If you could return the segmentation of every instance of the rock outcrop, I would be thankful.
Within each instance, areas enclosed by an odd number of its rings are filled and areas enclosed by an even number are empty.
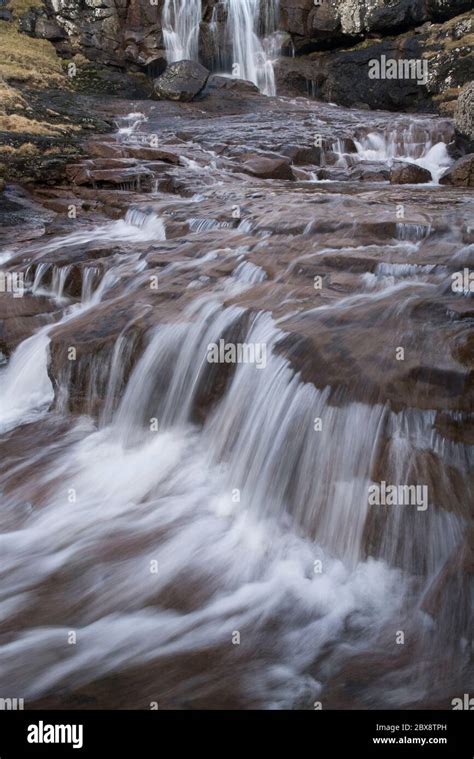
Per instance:
[[[297,90],[302,94],[351,107],[362,107],[374,109],[439,112],[448,115],[453,114],[460,88],[471,79],[474,65],[474,43],[471,14],[464,14],[441,24],[427,24],[420,28],[385,38],[367,38],[351,47],[313,52],[308,54],[282,58],[276,66],[279,93],[291,95]]]
[[[429,170],[425,169],[417,164],[405,162],[396,162],[392,168],[390,176],[390,182],[393,184],[410,184],[427,183],[432,181],[432,176]]]
[[[200,93],[205,87],[210,74],[209,70],[200,64],[196,62],[188,60],[184,60],[168,65],[166,71],[154,82],[154,97],[158,99],[165,99],[185,102],[189,102]]]
[[[471,6],[470,0],[396,0],[340,0],[337,4],[324,0],[281,0],[281,26],[292,36],[296,51],[305,51],[335,47],[344,41],[359,38],[377,33],[385,35],[414,27],[428,21],[443,21],[468,10]]]

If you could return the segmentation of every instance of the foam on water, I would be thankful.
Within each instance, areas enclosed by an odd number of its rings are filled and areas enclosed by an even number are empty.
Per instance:
[[[437,184],[444,171],[451,166],[453,162],[448,153],[446,143],[440,140],[435,142],[442,135],[432,134],[427,130],[422,141],[416,138],[416,127],[410,127],[404,130],[389,130],[385,133],[371,132],[355,141],[358,158],[363,161],[395,162],[395,160],[404,161],[415,164],[430,171],[434,183]]]

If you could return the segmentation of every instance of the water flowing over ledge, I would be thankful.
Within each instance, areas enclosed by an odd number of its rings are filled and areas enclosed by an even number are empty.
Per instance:
[[[38,214],[34,234],[12,224],[2,258],[6,270],[24,275],[25,297],[10,300],[0,343],[0,459],[1,525],[0,662],[6,689],[23,694],[30,705],[148,708],[157,699],[163,708],[313,708],[317,700],[327,708],[446,707],[468,680],[470,635],[468,549],[472,458],[469,345],[470,299],[452,290],[452,275],[470,264],[472,199],[466,191],[436,183],[450,156],[452,124],[429,116],[397,117],[387,128],[387,114],[356,113],[295,98],[224,100],[215,112],[213,103],[127,103],[131,113],[116,115],[117,133],[91,142],[91,158],[68,169],[69,184],[15,199],[17,220]],[[427,486],[427,504],[370,505],[369,488],[380,485]],[[408,158],[431,171],[433,181],[401,186],[386,181],[394,164]],[[262,360],[209,360],[210,348],[223,345]],[[79,211],[73,223],[63,213],[73,202]],[[150,181],[126,180],[122,168]],[[67,643],[71,630],[77,634],[77,646]],[[401,630],[407,644],[395,642]]]
[[[263,14],[261,0],[226,0],[213,8],[213,16],[209,27],[214,38],[212,44],[215,49],[215,64],[218,70],[253,83],[258,86],[262,93],[270,96],[276,94],[276,88],[273,61],[278,55],[278,24],[279,0],[270,0],[266,3]],[[198,61],[200,28],[203,13],[202,0],[165,0],[163,15],[163,30],[168,62],[173,62],[185,59]]]

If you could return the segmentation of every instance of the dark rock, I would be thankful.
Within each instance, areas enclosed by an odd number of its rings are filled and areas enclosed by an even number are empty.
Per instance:
[[[432,177],[431,172],[415,164],[406,162],[396,162],[392,168],[390,175],[390,182],[393,184],[412,184],[427,183],[432,181]]]
[[[169,65],[164,73],[154,82],[154,97],[157,99],[164,99],[180,101],[192,101],[204,88],[209,78],[210,72],[200,64],[194,61],[184,60]]]
[[[147,75],[154,79],[160,77],[165,71],[167,66],[166,53],[165,51],[161,51],[159,55],[154,56],[147,60],[145,64],[145,68]]]
[[[470,187],[474,187],[474,153],[465,156],[456,161],[453,166],[444,173],[440,179],[440,184],[447,185]]]
[[[448,19],[470,9],[471,5],[470,0],[452,0],[448,3],[444,0],[402,0],[341,0],[337,3],[324,2],[316,3],[312,0],[281,0],[281,20],[282,28],[291,34],[297,50],[322,49],[339,44],[344,40],[367,34],[378,33],[387,34],[415,27],[426,21],[439,21]]]
[[[66,39],[67,35],[64,29],[59,26],[56,22],[42,16],[40,16],[36,21],[34,28],[35,37],[52,41],[57,41]]]
[[[452,116],[459,87],[472,79],[474,52],[471,30],[472,21],[468,13],[439,25],[431,24],[415,32],[411,30],[397,36],[379,40],[368,38],[352,47],[345,48],[280,59],[276,65],[277,86],[279,94],[292,96],[296,92],[304,95],[350,107],[404,111],[438,111],[448,116]],[[384,55],[386,60],[425,61],[428,66],[428,78],[420,77],[419,82],[416,78],[403,76],[397,79],[369,78],[369,62],[381,59]],[[301,4],[295,0],[295,8],[301,10]],[[326,43],[318,48],[328,48]],[[305,4],[308,14],[310,8]]]
[[[211,75],[208,80],[206,89],[206,93],[215,90],[225,90],[230,93],[238,95],[242,94],[244,95],[259,94],[259,89],[255,84],[249,81],[217,75]]]
[[[294,164],[299,165],[305,165],[309,164],[316,165],[320,165],[321,161],[322,147],[310,146],[286,145],[281,150],[282,154],[289,157]]]

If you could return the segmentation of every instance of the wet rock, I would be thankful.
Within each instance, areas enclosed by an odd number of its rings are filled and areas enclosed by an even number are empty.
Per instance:
[[[170,164],[178,165],[180,161],[179,155],[171,151],[152,147],[142,146],[131,146],[127,148],[127,155],[135,159],[150,161],[161,161]]]
[[[463,136],[474,143],[474,81],[466,85],[459,96],[454,116],[454,121],[457,131]]]
[[[299,165],[320,165],[323,147],[309,146],[288,145],[281,148],[281,153],[284,155],[289,157],[294,164]]]
[[[104,401],[114,346],[119,336],[123,335],[129,344],[129,349],[126,353],[126,360],[121,368],[123,379],[127,378],[141,349],[144,327],[142,319],[143,307],[133,301],[120,300],[99,307],[93,316],[87,314],[69,323],[56,325],[51,333],[51,359],[48,371],[54,387],[58,390],[60,386],[68,388],[67,407],[70,411],[96,413],[99,402]],[[68,346],[74,346],[76,350],[76,360],[72,361],[68,360]],[[93,386],[89,377],[94,374],[93,367],[96,371]]]
[[[254,94],[259,94],[259,90],[257,86],[250,81],[217,75],[211,75],[208,80],[206,90],[206,94],[211,93],[214,91],[220,91],[224,90],[228,93],[239,96],[240,95],[248,96]]]
[[[41,296],[34,297],[28,294],[16,299],[12,295],[0,293],[0,350],[4,355],[9,356],[21,341],[25,340],[41,327],[51,321],[57,308],[48,298]]]
[[[374,163],[375,164],[367,163],[363,163],[352,168],[349,172],[349,178],[361,181],[376,182],[387,181],[390,177],[390,172],[386,165]]]
[[[100,163],[90,161],[83,163],[66,166],[66,175],[69,181],[75,185],[98,186],[105,187],[110,186],[115,187],[119,186],[130,187],[138,192],[150,192],[153,185],[154,174],[146,166],[130,165],[135,163],[122,159],[103,159],[110,163],[116,160],[118,165],[109,167],[101,167]]]
[[[406,162],[396,162],[392,168],[390,175],[390,182],[393,184],[412,184],[427,183],[432,181],[432,176],[430,171],[419,166],[418,165]]]
[[[461,598],[464,592],[468,597],[471,578],[474,573],[474,528],[471,524],[467,527],[463,543],[453,551],[427,590],[423,599],[421,608],[435,618],[439,618],[451,598]]]
[[[474,185],[474,153],[465,156],[456,161],[452,167],[445,172],[439,180],[440,184],[456,186],[473,187]]]
[[[205,87],[209,77],[210,73],[205,67],[195,61],[183,60],[169,65],[166,70],[154,83],[154,97],[157,99],[165,99],[186,102],[193,100]]]
[[[243,163],[239,169],[245,173],[264,179],[294,180],[294,177],[289,159],[276,159],[260,157],[256,157],[248,160]]]

